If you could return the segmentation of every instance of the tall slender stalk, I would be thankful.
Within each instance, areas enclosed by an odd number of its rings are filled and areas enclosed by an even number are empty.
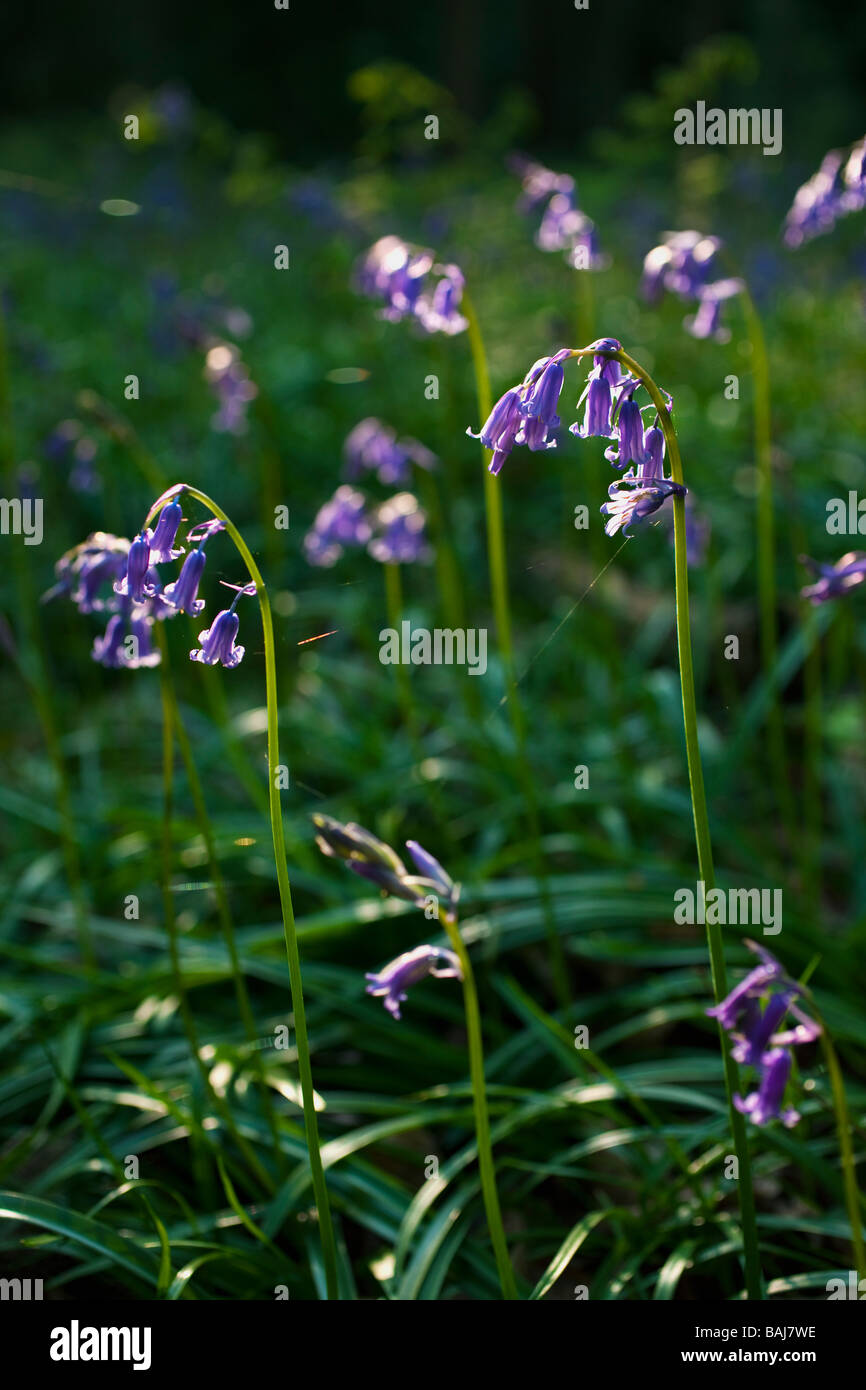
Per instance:
[[[504,1298],[511,1301],[518,1298],[515,1277],[508,1250],[501,1214],[492,1149],[486,1092],[481,1024],[477,993],[471,961],[456,921],[448,921],[441,913],[439,919],[460,962],[463,977],[462,984],[467,1035],[480,1178],[487,1221]]]
[[[240,1016],[250,1050],[251,1065],[255,1074],[264,1113],[271,1135],[278,1169],[285,1173],[286,1165],[280,1142],[277,1118],[258,1048],[258,1035],[237,947],[226,887],[216,851],[216,846],[200,778],[195,764],[191,744],[177,700],[166,659],[166,645],[162,646],[164,667],[167,677],[164,687],[164,699],[170,703],[172,724],[185,769],[196,818],[205,846],[217,904],[217,914],[228,955]]]
[[[549,947],[554,991],[560,1009],[566,1011],[571,1003],[568,973],[562,942],[559,936],[541,848],[540,819],[536,791],[527,755],[525,718],[516,683],[510,611],[501,488],[489,470],[490,452],[482,445],[482,458],[490,581],[500,654],[503,662],[509,710],[517,749],[517,769],[524,796]],[[492,402],[487,358],[479,321],[471,299],[464,293],[462,307],[467,321],[480,421],[486,420],[490,413]]]
[[[242,535],[227,515],[207,494],[192,486],[184,485],[182,490],[205,506],[213,516],[222,521],[242,560],[255,587],[261,614],[265,660],[270,819],[289,973],[303,1110],[312,1183],[316,1200],[328,1299],[339,1298],[336,1247],[328,1193],[321,1156],[303,992],[300,958],[286,858],[286,850],[279,791],[277,783],[280,760],[275,644],[269,594],[257,565]],[[168,498],[164,495],[151,511],[147,525]]]
[[[863,1235],[861,1205],[851,1135],[851,1123],[842,1074],[837,1055],[825,1023],[819,1018],[822,1026],[821,1043],[829,1075],[836,1119],[846,1207],[849,1220],[854,1261],[859,1279],[866,1278],[866,1248]]]
[[[680,678],[686,750],[699,872],[706,894],[713,890],[715,879],[708,814],[698,733],[689,607],[685,496],[677,493],[673,496],[674,518],[676,618]],[[744,1118],[733,1104],[733,1097],[739,1090],[739,1069],[731,1054],[727,1037],[719,1026],[719,1034],[732,1139],[738,1163],[738,1193],[741,1216],[747,1297],[757,1300],[763,1299],[763,1290],[749,1149]],[[651,376],[622,349],[602,354],[615,359],[641,380],[655,405],[666,442],[673,482],[685,484],[677,437],[665,398]],[[706,926],[714,997],[717,1005],[727,993],[726,971],[720,926],[708,921]],[[597,349],[576,349],[571,356],[579,357],[593,354]]]
[[[230,1108],[213,1088],[201,1051],[194,1015],[190,1006],[181,963],[175,907],[171,889],[173,849],[172,825],[174,801],[174,742],[177,706],[172,684],[165,633],[160,625],[156,627],[156,639],[161,654],[160,679],[162,718],[162,753],[163,793],[161,890],[171,966],[183,1024],[192,1060],[198,1069],[204,1091],[214,1105],[248,1165],[268,1194],[273,1194],[275,1185],[253,1149],[237,1128]],[[198,1133],[194,1128],[192,1136],[199,1176],[211,1186],[212,1179],[199,1148]]]

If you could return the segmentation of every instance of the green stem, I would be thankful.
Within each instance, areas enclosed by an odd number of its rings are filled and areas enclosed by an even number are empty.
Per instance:
[[[156,637],[161,656],[160,683],[162,714],[163,802],[161,893],[173,977],[179,1001],[182,1021],[192,1059],[198,1070],[204,1091],[218,1112],[249,1167],[270,1196],[275,1190],[273,1181],[256,1154],[237,1128],[230,1108],[214,1089],[202,1055],[194,1016],[190,1006],[182,969],[174,901],[171,889],[173,851],[172,828],[174,797],[174,741],[177,707],[171,679],[167,643],[162,625],[156,625]],[[213,1184],[200,1152],[196,1164],[200,1176],[209,1188]],[[204,1131],[191,1128],[193,1142]]]
[[[456,921],[449,921],[439,916],[452,947],[460,962],[463,977],[462,984],[464,1003],[480,1177],[486,1216],[504,1299],[512,1301],[518,1298],[515,1278],[508,1250],[497,1189],[492,1149],[486,1092],[481,1024],[476,987],[471,962]]]
[[[269,595],[261,574],[243,537],[227,515],[207,494],[192,486],[184,485],[183,490],[198,501],[223,523],[241,558],[255,587],[261,615],[265,659],[270,818],[289,972],[299,1073],[311,1176],[317,1207],[328,1299],[339,1298],[336,1247],[328,1193],[321,1156],[303,992],[300,958],[287,863],[281,804],[277,782],[280,759],[275,644]],[[153,510],[147,524],[168,498],[164,496]]]
[[[866,1277],[866,1252],[863,1235],[860,1200],[851,1135],[851,1123],[842,1074],[837,1055],[825,1024],[819,1017],[822,1027],[821,1042],[829,1075],[836,1119],[846,1207],[851,1228],[851,1236],[855,1267],[860,1280]]]
[[[676,618],[681,689],[687,759],[699,871],[706,894],[714,888],[715,882],[709,823],[698,734],[689,607],[685,496],[677,493],[673,496],[674,519]],[[747,1297],[761,1301],[763,1292],[751,1167],[745,1122],[732,1100],[740,1088],[738,1067],[731,1054],[727,1038],[719,1025],[719,1040],[722,1054],[731,1133],[738,1164],[738,1192],[741,1216]],[[616,359],[642,381],[656,407],[667,447],[672,480],[682,485],[684,478],[677,437],[665,398],[650,375],[623,350],[604,352],[605,356]],[[719,923],[706,923],[713,993],[717,1005],[727,993],[726,967]],[[585,348],[572,353],[576,358],[592,354]]]
[[[185,769],[196,818],[205,846],[217,903],[217,913],[230,964],[240,1016],[250,1050],[251,1065],[255,1074],[265,1116],[271,1135],[278,1169],[285,1173],[285,1168],[276,1115],[258,1047],[258,1034],[237,947],[230,907],[201,783],[193,756],[191,744],[169,675],[167,682],[167,697],[170,701],[174,728]]]
[[[482,445],[482,457],[490,581],[497,633],[504,671],[508,703],[517,748],[517,769],[524,797],[550,952],[554,992],[560,1009],[566,1012],[572,1002],[564,950],[557,928],[541,845],[540,819],[535,784],[527,756],[525,719],[518,693],[515,672],[509,599],[501,489],[488,467],[492,454]],[[468,334],[474,372],[479,415],[481,426],[493,409],[486,352],[478,318],[471,300],[464,294],[461,303],[468,325]]]

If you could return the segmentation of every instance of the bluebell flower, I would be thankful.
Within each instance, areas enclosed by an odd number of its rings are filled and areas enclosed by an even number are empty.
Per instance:
[[[524,422],[520,442],[525,443],[533,452],[551,447],[549,435],[557,430],[561,423],[557,410],[564,379],[564,372],[561,360],[554,358],[542,359],[542,364],[532,369],[525,382],[523,396],[518,407]]]
[[[791,1066],[790,1047],[815,1041],[821,1034],[821,1026],[805,1013],[798,1002],[804,994],[803,988],[787,976],[781,964],[768,950],[748,940],[747,945],[759,956],[759,962],[721,1003],[705,1011],[731,1036],[733,1060],[759,1070],[759,1088],[744,1098],[734,1095],[735,1107],[760,1127],[777,1117],[788,1127],[797,1123],[800,1115],[791,1107],[783,1108],[782,1104]],[[788,1012],[797,1021],[787,1029],[782,1027]]]
[[[331,567],[337,562],[346,547],[359,547],[367,544],[373,533],[367,510],[367,502],[364,494],[345,483],[338,488],[331,499],[321,507],[303,543],[305,556],[310,564],[321,567]]]
[[[204,374],[217,399],[219,407],[211,422],[214,430],[240,435],[246,432],[248,426],[247,415],[250,402],[258,396],[258,389],[252,381],[238,349],[232,344],[220,342],[208,349],[205,360]]]
[[[844,157],[838,151],[831,151],[824,158],[817,172],[797,191],[792,205],[786,217],[783,238],[785,244],[793,249],[816,237],[832,230],[843,211],[843,186],[839,177]]]
[[[523,156],[515,154],[508,159],[509,168],[521,178],[523,190],[517,204],[518,210],[524,213],[532,212],[556,193],[568,194],[574,192],[574,179],[568,175],[557,173]]]
[[[62,556],[55,566],[57,582],[43,597],[43,603],[61,594],[70,598],[82,613],[89,613],[115,610],[121,606],[113,586],[125,576],[130,545],[129,540],[102,532],[95,532],[85,541]]]
[[[800,562],[810,569],[813,573],[819,576],[814,584],[804,587],[801,591],[801,597],[816,605],[844,595],[860,585],[866,580],[866,552],[848,552],[833,564],[820,563],[805,555],[800,557]]]
[[[782,1103],[790,1072],[792,1060],[791,1054],[783,1049],[772,1049],[763,1055],[759,1088],[742,1099],[738,1094],[733,1097],[734,1106],[758,1126],[764,1126],[777,1117],[787,1129],[796,1125],[801,1116],[791,1105],[783,1108]]]
[[[91,654],[95,661],[108,668],[123,668],[132,670],[157,666],[160,661],[160,653],[152,648],[152,620],[145,608],[127,601],[121,612],[110,617],[104,636],[95,638]]]
[[[143,603],[149,595],[149,587],[147,583],[147,575],[150,568],[150,550],[147,534],[143,532],[130,544],[125,575],[114,584],[116,594],[132,599],[136,603]]]
[[[548,252],[562,251],[572,268],[593,270],[602,268],[607,262],[600,254],[594,223],[577,205],[575,181],[571,176],[557,173],[520,157],[511,159],[511,167],[522,177],[523,193],[517,207],[524,212],[534,211],[544,202],[546,206],[535,239],[539,249]]]
[[[425,977],[463,979],[462,971],[458,957],[452,950],[423,945],[398,957],[377,973],[367,973],[365,977],[367,981],[366,992],[371,995],[383,998],[384,1007],[396,1021],[401,1018],[400,1006],[407,998],[407,989]]]
[[[428,333],[441,332],[451,336],[467,328],[467,320],[458,312],[464,284],[463,274],[456,265],[437,265],[433,251],[411,246],[399,237],[391,235],[379,239],[363,258],[356,274],[356,282],[361,292],[384,301],[380,316],[393,323],[407,317],[414,318]],[[441,277],[430,290],[428,278],[431,272]]]
[[[374,417],[370,417],[359,422],[346,438],[343,449],[345,463],[344,476],[352,480],[369,471],[374,471],[381,482],[387,486],[398,486],[406,483],[410,478],[412,462],[428,470],[435,468],[437,460],[435,455],[414,439],[397,440],[395,431]]]
[[[422,294],[417,301],[416,314],[421,324],[429,333],[440,332],[452,336],[464,331],[468,325],[468,320],[458,311],[466,279],[457,265],[434,266],[433,273],[442,275],[430,295]]]
[[[178,500],[172,500],[161,511],[155,529],[146,531],[145,535],[150,549],[150,560],[152,564],[168,563],[177,559],[185,552],[183,547],[173,548],[177,532],[183,519],[183,510]]]
[[[415,841],[407,841],[407,846],[417,873],[412,875],[398,854],[388,845],[363,827],[353,822],[343,824],[329,816],[320,813],[313,816],[317,847],[329,857],[341,859],[353,872],[378,886],[384,893],[425,907],[431,897],[436,898],[442,918],[448,922],[455,922],[459,888],[438,861]]]
[[[645,462],[644,425],[641,409],[633,398],[629,397],[620,404],[616,420],[616,443],[605,449],[605,457],[615,466],[621,469],[630,464],[639,465]]]
[[[178,612],[184,612],[196,617],[205,607],[204,600],[196,598],[206,562],[206,557],[202,543],[194,550],[190,551],[183,563],[178,579],[166,586],[163,592],[164,600]]]
[[[717,254],[722,244],[718,237],[706,236],[695,230],[667,233],[660,244],[649,252],[645,258],[640,291],[649,302],[657,301],[665,289],[685,299],[695,299],[709,281],[715,268]]]
[[[711,337],[720,342],[726,342],[731,338],[730,330],[722,327],[720,322],[722,305],[730,298],[742,292],[745,283],[740,279],[732,277],[714,282],[702,288],[698,297],[698,306],[694,315],[685,318],[684,325],[694,338],[703,339]]]
[[[621,530],[625,536],[631,536],[630,528],[642,522],[657,511],[670,496],[686,496],[685,486],[665,477],[663,469],[664,445],[663,431],[656,425],[644,431],[643,457],[636,469],[629,469],[622,477],[611,485],[608,491],[609,501],[600,508],[601,512],[606,518],[605,531],[610,537]]]
[[[426,538],[426,516],[416,497],[409,492],[402,492],[385,501],[375,510],[373,522],[375,533],[368,546],[369,554],[382,563],[402,564],[422,562],[429,559],[430,551]]]
[[[237,587],[236,595],[229,608],[219,612],[208,629],[203,630],[199,635],[201,647],[190,652],[190,659],[204,664],[213,665],[219,664],[227,668],[235,668],[243,658],[245,651],[244,646],[234,646],[239,627],[239,617],[235,610],[241,596],[255,594],[256,588],[255,583]]]

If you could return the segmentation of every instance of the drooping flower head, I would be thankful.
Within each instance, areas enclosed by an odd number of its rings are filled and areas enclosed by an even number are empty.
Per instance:
[[[429,559],[430,553],[426,538],[426,515],[414,494],[402,492],[388,499],[377,508],[373,516],[374,535],[368,546],[369,553],[381,563],[402,564],[422,562]]]
[[[149,596],[150,592],[147,577],[150,566],[150,550],[147,533],[143,531],[130,545],[128,553],[126,570],[122,578],[116,581],[114,587],[117,594],[131,599],[137,603],[143,603]]]
[[[758,1089],[745,1097],[734,1096],[734,1105],[760,1127],[778,1117],[787,1128],[799,1121],[798,1111],[782,1104],[791,1066],[791,1047],[815,1041],[822,1031],[820,1025],[806,1014],[798,1001],[803,997],[804,989],[788,976],[780,963],[768,950],[748,940],[748,947],[759,956],[759,962],[719,1005],[706,1010],[731,1037],[733,1060],[759,1070]],[[787,1028],[782,1025],[790,1012],[795,1022]]]
[[[805,555],[800,557],[800,562],[811,570],[818,578],[814,584],[804,587],[801,591],[801,597],[816,605],[838,597],[843,596],[866,581],[866,552],[848,552],[833,564],[820,563]]]
[[[96,662],[108,668],[135,670],[157,666],[161,659],[159,651],[154,649],[152,643],[152,632],[153,620],[146,605],[139,605],[124,597],[120,611],[110,618],[104,635],[94,640],[91,655]]]
[[[383,894],[398,897],[425,909],[434,904],[442,920],[450,924],[455,922],[459,889],[438,861],[415,841],[408,841],[407,846],[417,873],[410,873],[400,856],[386,843],[354,822],[342,823],[323,813],[313,816],[317,846],[326,856],[341,860],[356,874],[379,887]],[[366,993],[383,998],[385,1009],[396,1019],[401,1019],[400,1007],[410,986],[429,975],[439,978],[463,978],[459,959],[453,951],[430,945],[422,945],[400,956],[377,973],[367,973]]]
[[[408,841],[407,846],[417,873],[411,873],[397,853],[389,845],[355,822],[343,823],[325,814],[317,814],[312,817],[317,833],[316,844],[326,856],[342,860],[356,874],[375,884],[385,893],[424,907],[433,898],[444,921],[456,921],[456,906],[459,896],[459,888],[436,859],[414,841]]]
[[[398,1022],[401,1017],[400,1005],[407,999],[407,989],[425,977],[462,979],[463,975],[459,960],[454,952],[446,948],[437,948],[430,945],[421,945],[399,956],[377,973],[366,973],[366,993],[376,997],[382,997],[385,1009]]]
[[[465,277],[456,265],[437,265],[434,251],[415,247],[391,234],[379,239],[363,257],[356,272],[356,284],[361,292],[384,302],[380,316],[393,323],[408,317],[414,318],[428,333],[441,332],[451,335],[461,332],[467,327],[467,321],[459,311]],[[431,273],[439,278],[432,287],[429,278]]]
[[[657,409],[652,403],[641,407],[635,399],[637,391],[645,389],[639,377],[624,369],[619,357],[621,346],[617,339],[601,338],[580,351],[566,348],[535,362],[520,385],[512,387],[497,401],[478,434],[466,431],[493,453],[488,471],[497,475],[514,446],[526,445],[531,451],[557,447],[556,432],[561,422],[557,412],[563,384],[563,364],[569,357],[591,355],[593,360],[577,408],[584,407],[583,420],[570,424],[569,431],[580,439],[599,437],[614,441],[604,453],[615,468],[624,469],[629,462],[632,466],[609,490],[609,501],[600,509],[607,518],[606,531],[610,536],[643,520],[657,510],[669,496],[686,494],[685,486],[664,475],[664,435],[658,423],[645,427],[644,412]],[[663,391],[668,412],[672,409],[672,399]]]
[[[346,547],[358,547],[366,545],[372,536],[372,527],[367,512],[367,501],[363,493],[345,483],[337,489],[333,496],[317,513],[312,527],[304,539],[304,554],[309,563],[321,567],[333,567]]]

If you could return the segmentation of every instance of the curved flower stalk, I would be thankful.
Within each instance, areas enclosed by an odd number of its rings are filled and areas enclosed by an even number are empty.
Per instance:
[[[336,1250],[329,1200],[321,1156],[304,1000],[300,958],[286,857],[286,851],[278,782],[278,771],[280,760],[275,645],[269,595],[260,572],[244,539],[230,519],[206,493],[182,482],[171,487],[152,505],[146,521],[146,527],[182,493],[196,500],[210,512],[213,520],[194,530],[195,535],[201,529],[206,537],[218,530],[226,530],[248,572],[250,584],[239,587],[235,603],[244,594],[255,594],[258,599],[262,624],[265,665],[270,819],[289,973],[293,1015],[305,1127],[312,1182],[316,1203],[328,1299],[338,1298]],[[234,624],[223,623],[219,642],[210,649],[214,659],[229,665],[236,665],[237,648],[233,650]]]
[[[398,1021],[408,987],[429,975],[441,979],[456,978],[462,982],[480,1178],[487,1220],[504,1298],[518,1298],[501,1215],[492,1150],[486,1093],[480,1013],[471,961],[460,932],[457,917],[459,887],[437,860],[415,841],[405,842],[416,872],[410,872],[398,854],[388,845],[356,823],[343,823],[319,813],[312,818],[317,832],[316,843],[325,856],[342,860],[353,873],[376,885],[382,893],[412,902],[443,923],[452,950],[445,950],[426,944],[403,954],[376,973],[368,973],[366,992],[383,999],[386,1010]]]
[[[580,349],[564,349],[535,363],[521,386],[510,389],[494,408],[481,432],[483,438],[496,418],[498,447],[506,457],[514,443],[529,444],[522,421],[539,419],[552,425],[562,387],[561,369],[568,359],[594,359],[580,403],[585,403],[584,419],[569,426],[581,439],[593,436],[613,440],[606,454],[615,467],[630,469],[611,489],[614,512],[607,512],[613,531],[638,524],[672,497],[674,512],[676,623],[685,739],[699,871],[708,891],[715,881],[708,815],[698,734],[688,592],[688,560],[685,511],[686,488],[670,398],[614,338],[604,338]],[[761,1299],[762,1286],[750,1162],[744,1119],[733,1100],[740,1089],[737,1062],[720,1034],[730,1125],[740,1173],[738,1191],[741,1212],[747,1293],[750,1298]],[[721,1004],[727,990],[725,961],[719,924],[707,922],[707,936],[715,1004]],[[639,387],[649,395],[654,421],[647,429],[631,407]],[[658,471],[663,451],[667,453],[670,477]],[[648,454],[655,455],[651,473],[640,476]],[[551,372],[549,391],[543,378]]]

